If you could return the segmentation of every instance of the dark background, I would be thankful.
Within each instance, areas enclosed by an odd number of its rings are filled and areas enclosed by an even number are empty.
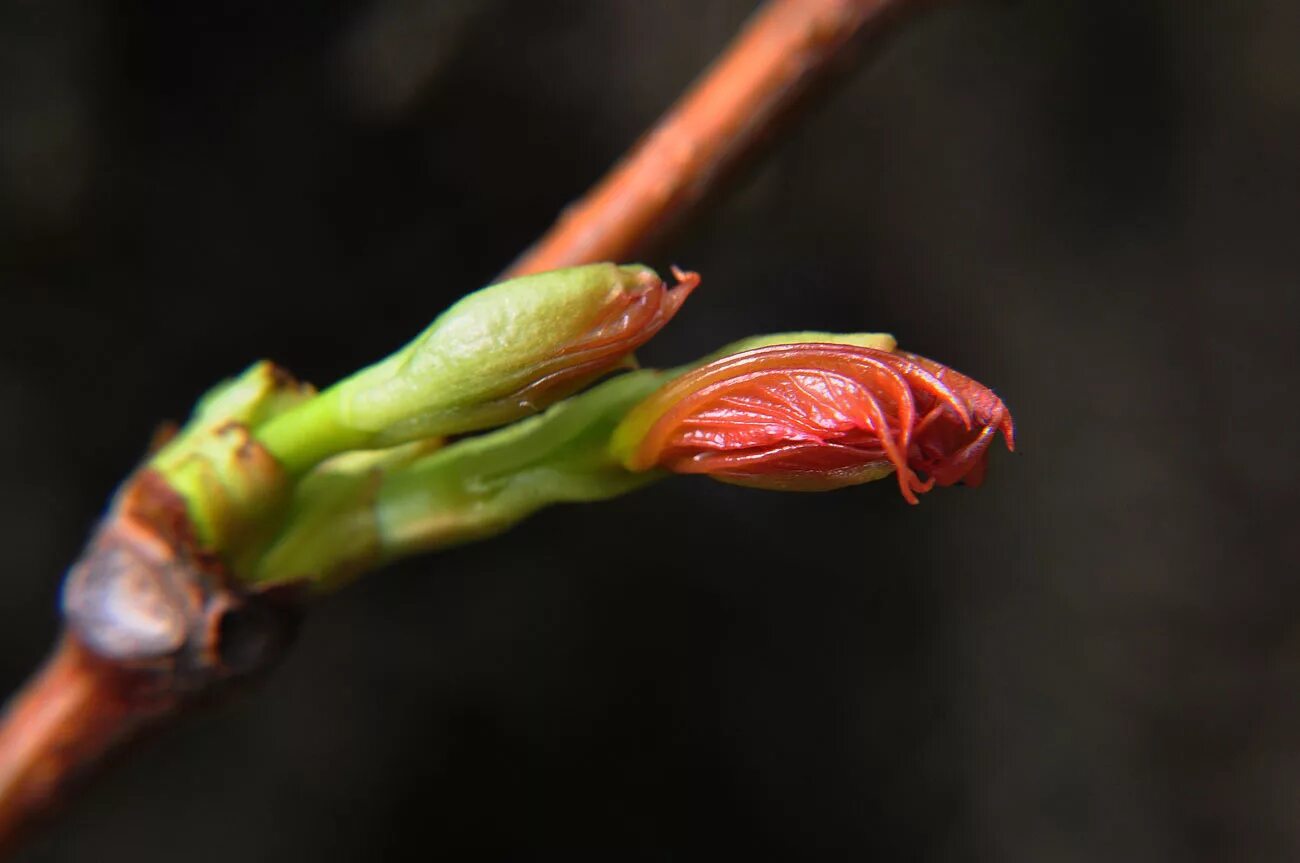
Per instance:
[[[609,504],[551,509],[501,539],[393,567],[319,604],[289,660],[263,688],[168,730],[99,782],[26,851],[25,861],[235,861],[519,858],[603,848],[615,859],[675,859],[726,853],[778,859],[1085,861],[1293,860],[1300,858],[1300,687],[1297,331],[1300,309],[1300,3],[1263,2],[974,2],[936,8],[897,34],[701,218],[647,262],[700,269],[705,285],[642,359],[676,364],[744,334],[792,328],[879,329],[994,386],[1016,414],[1022,454],[996,453],[985,488],[934,493],[908,508],[890,481],[825,495],[777,495],[682,478]],[[616,158],[718,51],[755,5],[734,0],[139,3],[9,2],[0,7],[0,549],[0,691],[11,692],[52,643],[58,581],[115,485],[135,463],[159,418],[181,416],[206,385],[264,355],[324,383],[397,347],[457,296],[491,279]]]

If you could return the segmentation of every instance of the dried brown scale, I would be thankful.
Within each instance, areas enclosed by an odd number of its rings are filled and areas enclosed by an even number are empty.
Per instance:
[[[82,559],[70,571],[64,587],[63,608],[69,630],[88,649],[109,660],[134,669],[155,671],[164,679],[162,685],[179,692],[198,691],[228,677],[237,676],[270,662],[286,638],[280,633],[271,609],[283,603],[243,591],[232,581],[221,561],[198,544],[183,501],[154,470],[142,469],[124,487]],[[267,633],[247,632],[247,637],[265,640],[267,657],[248,656],[247,645],[222,644],[222,621],[231,615],[266,620]],[[233,650],[242,657],[236,666],[227,659]]]
[[[63,603],[66,629],[58,649],[37,681],[10,704],[6,721],[0,728],[0,852],[11,845],[36,816],[47,812],[63,791],[113,750],[149,726],[269,668],[291,640],[297,618],[295,597],[290,590],[248,594],[233,584],[220,561],[198,545],[183,501],[154,470],[142,469],[128,481],[64,584]]]

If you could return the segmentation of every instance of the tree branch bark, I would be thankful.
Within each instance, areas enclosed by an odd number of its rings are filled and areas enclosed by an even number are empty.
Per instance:
[[[145,696],[134,677],[92,653],[66,634],[44,666],[9,705],[0,733],[0,854],[8,853],[28,830],[57,803],[69,778],[92,768],[104,755],[129,738],[145,723],[168,712],[170,704]]]
[[[553,227],[506,270],[505,276],[517,276],[592,262],[631,260],[689,215],[728,172],[770,134],[780,119],[796,109],[819,81],[846,61],[867,35],[880,32],[904,7],[916,7],[918,0],[772,0],[756,13],[727,49],[641,141],[584,198],[567,208]]]

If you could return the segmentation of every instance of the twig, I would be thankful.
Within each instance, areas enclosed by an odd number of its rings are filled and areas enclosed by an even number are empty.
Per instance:
[[[12,702],[0,732],[0,854],[9,851],[33,822],[59,801],[60,792],[70,775],[87,769],[150,720],[166,713],[170,704],[143,695],[132,675],[123,673],[66,635],[46,664]]]
[[[146,726],[169,719],[188,706],[211,698],[227,685],[240,683],[269,668],[292,638],[297,616],[293,593],[273,590],[251,593],[229,582],[220,563],[197,547],[182,499],[154,472],[144,468],[126,481],[90,544],[68,574],[63,593],[64,631],[52,656],[10,703],[0,724],[0,855],[13,848],[22,834],[62,801],[71,785]]]
[[[222,586],[164,522],[174,514],[152,510],[127,515],[142,518],[152,538],[128,540],[146,545],[143,574],[127,570],[111,576],[126,580],[124,591],[137,593],[134,610],[148,638],[126,644],[131,652],[153,647],[155,612],[186,626],[178,635],[190,652],[169,656],[170,663],[145,674],[122,657],[106,658],[103,642],[66,632],[51,658],[10,702],[0,723],[0,855],[12,849],[18,837],[63,800],[73,780],[90,773],[109,752],[147,726],[167,719],[224,680],[262,670],[277,651],[265,646],[286,630],[274,616],[240,628],[239,640],[256,647],[232,646],[227,627],[231,610],[258,610],[257,600]],[[602,260],[624,260],[691,214],[717,181],[774,126],[863,33],[903,6],[915,6],[920,0],[769,0],[729,48],[657,126],[587,197],[567,210],[552,231],[510,267],[511,276]],[[259,657],[245,666],[230,666],[231,658]],[[93,544],[80,566],[95,562]]]
[[[916,6],[916,0],[772,0],[754,15],[725,52],[625,158],[614,167],[586,197],[567,208],[552,229],[511,265],[506,275],[517,276],[591,262],[630,260],[688,215],[740,159],[747,155],[829,70],[838,64],[868,30],[875,31],[904,6]]]

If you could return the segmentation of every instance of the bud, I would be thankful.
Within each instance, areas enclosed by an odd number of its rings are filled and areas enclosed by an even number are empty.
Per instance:
[[[679,473],[699,473],[737,484],[782,490],[818,491],[867,482],[895,472],[903,495],[911,503],[935,485],[980,484],[985,472],[989,445],[1000,430],[1009,449],[1014,445],[1013,419],[999,398],[988,388],[934,361],[908,353],[883,351],[857,345],[814,342],[763,347],[724,357],[676,378],[633,409],[614,432],[613,451],[631,471],[661,467]]]
[[[305,402],[316,394],[315,388],[309,384],[297,381],[289,372],[264,359],[255,363],[238,376],[218,384],[200,398],[189,421],[181,432],[181,437],[190,432],[234,422],[255,429],[269,420]]]
[[[209,548],[227,551],[250,539],[270,522],[269,516],[285,503],[290,488],[286,476],[274,458],[253,439],[255,429],[311,401],[316,391],[271,363],[264,361],[253,364],[242,374],[215,387],[201,398],[187,424],[149,459],[148,463],[187,504],[189,518],[199,541]]]
[[[365,570],[400,557],[480,539],[504,531],[541,508],[555,504],[603,500],[627,493],[662,478],[660,472],[630,472],[610,456],[609,441],[614,429],[631,408],[661,386],[667,373],[644,369],[611,378],[536,415],[483,434],[462,438],[441,447],[424,440],[381,450],[346,453],[326,460],[301,480],[283,530],[244,577],[260,585],[306,583],[319,590],[335,588]]]
[[[487,287],[458,301],[411,343],[386,359],[333,386],[304,407],[270,423],[257,437],[295,474],[331,455],[344,451],[388,446],[422,438],[467,432],[506,424],[575,392],[611,369],[632,363],[631,353],[655,334],[670,319],[698,283],[697,274],[674,271],[680,284],[669,289],[650,268],[602,263],[527,276]]]

